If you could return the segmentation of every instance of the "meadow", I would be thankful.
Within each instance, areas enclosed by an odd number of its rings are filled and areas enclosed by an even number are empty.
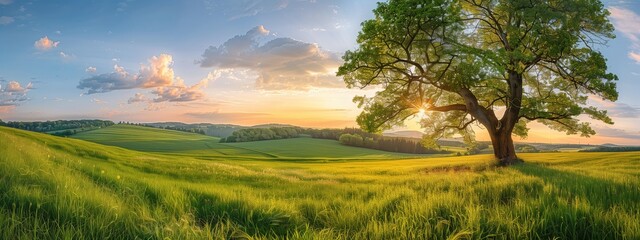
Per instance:
[[[526,163],[506,168],[496,167],[490,155],[454,157],[400,154],[343,146],[329,140],[297,139],[244,143],[219,144],[216,138],[167,130],[118,125],[77,134],[74,139],[0,127],[0,235],[7,239],[264,239],[640,239],[640,153],[542,153],[520,154]]]

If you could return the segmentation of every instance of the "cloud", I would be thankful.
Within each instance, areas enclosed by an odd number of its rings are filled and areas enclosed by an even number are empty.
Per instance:
[[[629,52],[628,56],[637,63],[640,64],[640,53],[633,52]]]
[[[60,42],[51,40],[46,36],[36,41],[35,40],[34,46],[35,48],[40,50],[45,51],[49,50],[58,46]]]
[[[208,122],[217,122],[221,123],[226,122],[238,122],[243,120],[247,120],[263,118],[272,114],[264,113],[258,113],[236,112],[223,112],[215,111],[213,112],[195,112],[185,113],[184,116],[197,119],[201,121],[204,120]]]
[[[593,126],[594,130],[596,131],[596,135],[598,136],[609,137],[620,138],[631,139],[640,140],[640,131],[630,131],[602,126]]]
[[[614,105],[610,107],[606,107],[604,108],[608,110],[608,115],[612,117],[625,118],[640,118],[640,107],[636,107],[623,103],[614,103]]]
[[[210,73],[208,76],[192,86],[187,86],[180,77],[175,76],[172,66],[173,61],[171,55],[165,54],[161,54],[158,56],[153,56],[148,60],[149,64],[141,66],[137,73],[131,73],[124,68],[116,64],[114,68],[113,72],[96,75],[81,80],[76,88],[88,90],[84,94],[104,93],[116,90],[137,89],[154,89],[150,92],[158,97],[151,100],[147,99],[142,100],[142,95],[137,95],[129,99],[128,104],[145,101],[160,102],[183,102],[194,101],[204,99],[205,95],[203,90],[211,80],[215,79],[217,75]],[[85,71],[95,70],[90,67]]]
[[[86,72],[91,73],[95,73],[97,70],[97,68],[92,66],[90,66],[86,68],[85,71]]]
[[[8,5],[12,3],[14,1],[12,0],[0,0],[0,5]]]
[[[169,86],[163,87],[159,87],[151,92],[159,97],[153,99],[153,102],[187,102],[191,101],[200,100],[204,98],[204,94],[201,90],[201,88],[206,87],[208,80],[204,80],[192,86],[186,86],[183,80],[178,78],[176,82]]]
[[[93,99],[92,97],[91,102],[93,102],[97,104],[102,104],[109,103],[105,101],[100,99],[94,98]]]
[[[0,16],[0,25],[7,25],[14,22],[14,18],[13,17],[5,16]]]
[[[162,55],[152,57],[148,60],[149,66],[142,65],[137,73],[133,74],[128,72],[122,67],[118,65],[114,65],[114,71],[110,73],[101,74],[81,80],[77,87],[80,89],[88,89],[86,94],[103,93],[118,90],[141,88],[147,88],[160,87],[170,85],[173,83],[174,75],[173,69],[171,68],[172,60],[172,56],[167,54],[160,54]]]
[[[3,86],[0,83],[0,106],[15,106],[22,102],[29,100],[27,96],[27,92],[32,88],[32,84],[30,83],[23,87],[19,82],[14,81],[10,81]]]
[[[75,57],[74,56],[73,54],[67,54],[67,53],[60,51],[62,52],[59,52],[60,57],[64,59],[64,60],[68,60]]]
[[[128,102],[129,104],[141,102],[146,102],[147,100],[146,96],[144,94],[140,93],[136,93],[134,96],[134,97],[129,98]]]
[[[634,60],[638,64],[640,64],[640,28],[636,27],[640,25],[640,16],[634,12],[628,9],[620,7],[615,6],[607,8],[611,14],[610,16],[615,27],[618,31],[622,32],[624,36],[628,38],[632,43],[631,51],[629,52],[628,57]]]
[[[590,100],[589,104],[597,107],[603,110],[607,110],[607,115],[611,117],[624,118],[640,118],[640,107],[636,107],[625,103],[619,102],[613,102],[605,100],[600,97],[593,95],[589,95],[588,99]]]
[[[219,69],[248,69],[256,72],[258,76],[255,82],[256,88],[268,90],[282,90],[286,89],[305,90],[314,87],[323,87],[334,88],[343,87],[344,83],[334,74],[342,61],[337,54],[321,49],[317,44],[304,42],[288,38],[276,38],[261,45],[259,41],[263,37],[268,36],[269,32],[262,25],[249,30],[246,34],[233,37],[218,47],[210,46],[202,55],[202,59],[198,61],[201,67],[213,67]]]

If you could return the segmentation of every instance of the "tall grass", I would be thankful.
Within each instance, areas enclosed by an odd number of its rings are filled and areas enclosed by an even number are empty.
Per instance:
[[[572,153],[522,154],[525,164],[507,168],[494,168],[489,156],[364,161],[320,162],[266,161],[214,158],[202,160],[189,156],[141,152],[0,127],[0,236],[6,239],[137,239],[452,239],[640,239],[640,153]]]

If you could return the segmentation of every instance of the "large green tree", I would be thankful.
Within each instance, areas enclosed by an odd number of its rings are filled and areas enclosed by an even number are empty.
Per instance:
[[[436,143],[433,139],[460,134],[469,140],[474,138],[473,125],[477,125],[488,132],[492,142],[495,156],[505,166],[519,161],[515,152],[512,135],[527,137],[529,121],[538,121],[555,130],[586,136],[596,134],[587,122],[581,122],[577,117],[584,116],[612,124],[606,113],[586,104],[589,96],[615,101],[617,97],[616,84],[617,76],[607,72],[606,60],[597,49],[613,37],[613,27],[607,19],[608,12],[599,0],[390,0],[379,4],[374,11],[376,18],[362,22],[362,29],[357,39],[359,46],[355,51],[347,51],[343,57],[344,61],[338,72],[349,87],[371,87],[381,89],[373,96],[358,96],[353,99],[363,110],[356,120],[364,130],[376,132],[400,125],[408,118],[419,112],[428,111],[420,123],[427,133],[424,138],[426,143]]]

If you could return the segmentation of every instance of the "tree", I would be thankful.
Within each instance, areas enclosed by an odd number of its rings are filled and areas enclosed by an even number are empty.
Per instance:
[[[364,22],[357,39],[359,46],[355,51],[347,51],[343,57],[345,63],[338,69],[338,76],[342,76],[348,87],[364,88],[377,85],[383,88],[372,97],[357,96],[353,99],[363,110],[356,120],[364,130],[378,132],[400,124],[413,115],[426,112],[420,124],[430,133],[425,135],[426,143],[435,144],[435,138],[460,134],[470,141],[474,140],[473,124],[486,130],[491,139],[495,157],[507,166],[518,161],[511,135],[526,137],[528,132],[527,122],[538,121],[556,130],[589,137],[595,133],[588,123],[579,121],[577,117],[583,114],[612,125],[605,112],[587,105],[588,95],[615,102],[618,96],[615,83],[617,76],[607,71],[606,60],[596,48],[613,37],[613,27],[607,19],[608,12],[599,0],[392,0],[380,4],[374,11],[375,18]]]

